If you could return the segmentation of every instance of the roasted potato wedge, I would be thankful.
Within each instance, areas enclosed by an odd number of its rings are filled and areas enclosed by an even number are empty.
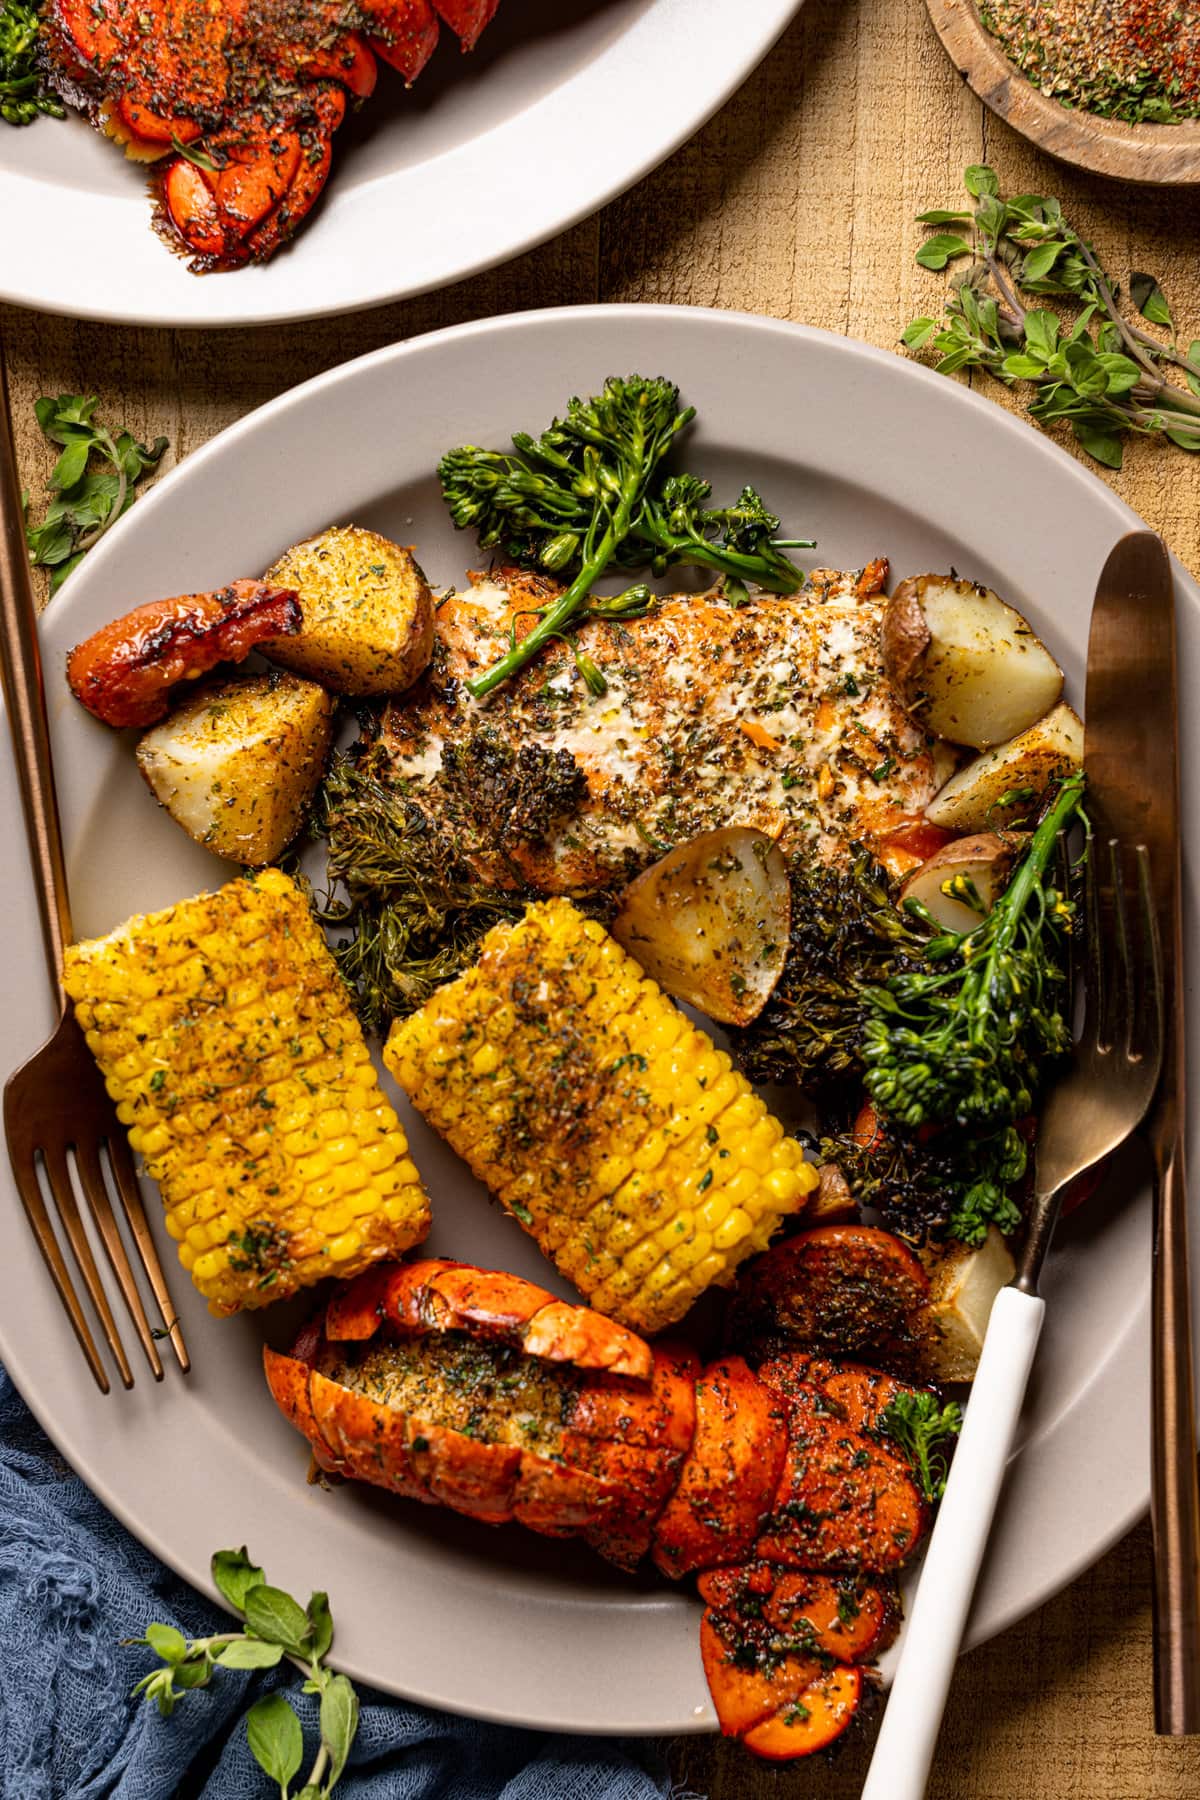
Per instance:
[[[297,591],[304,619],[298,634],[259,646],[271,660],[338,693],[359,696],[403,693],[428,665],[433,641],[433,599],[424,575],[410,552],[376,533],[355,526],[336,527],[292,548],[275,564],[269,580]]]
[[[902,581],[888,605],[881,628],[884,670],[904,703],[939,738],[981,749],[1008,741],[1045,714],[1061,696],[1064,678],[1061,668],[1021,614],[984,586],[950,577],[928,574]]]
[[[1071,707],[1062,702],[1025,731],[975,758],[943,787],[926,809],[926,818],[934,824],[959,832],[982,832],[993,826],[1027,819],[1051,783],[1082,767],[1083,723]],[[1017,790],[1026,797],[1002,806],[1003,797]]]
[[[136,752],[139,768],[157,799],[188,834],[215,854],[253,867],[273,863],[298,831],[305,807],[324,771],[332,736],[334,703],[323,687],[290,673],[272,672],[213,683],[196,690],[163,721],[144,734]]]
[[[791,911],[790,885],[783,853],[767,834],[751,828],[729,827],[707,832],[676,848],[629,884],[611,928],[612,935],[666,992],[693,1005],[719,1023],[747,1025],[761,1012],[780,976],[787,956]]]
[[[962,934],[974,930],[1005,888],[1014,859],[1012,844],[990,832],[957,839],[939,850],[904,880],[899,897],[902,906],[909,898],[921,902],[940,927]]]
[[[937,1382],[968,1382],[974,1379],[992,1306],[999,1291],[1014,1278],[1015,1264],[1002,1234],[993,1224],[978,1249],[952,1243],[923,1255],[931,1288],[928,1303],[910,1316],[909,1325],[916,1347],[916,1363],[922,1378]]]

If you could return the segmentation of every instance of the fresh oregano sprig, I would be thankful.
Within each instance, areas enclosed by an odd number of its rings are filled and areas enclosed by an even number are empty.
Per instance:
[[[1126,434],[1161,435],[1184,450],[1200,451],[1200,338],[1181,350],[1166,300],[1155,277],[1137,271],[1129,278],[1128,299],[1138,318],[1122,307],[1119,285],[1106,274],[1092,246],[1066,221],[1057,198],[1028,194],[1001,199],[996,173],[985,165],[967,168],[963,180],[973,205],[969,210],[936,209],[919,215],[919,222],[937,228],[917,253],[918,264],[936,272],[966,257],[971,260],[954,274],[943,320],[923,316],[909,324],[901,339],[909,349],[935,348],[941,373],[979,367],[1009,387],[1032,382],[1031,415],[1046,425],[1065,421],[1085,450],[1106,467],[1121,468]],[[1077,317],[1069,324],[1040,302],[1045,296],[1062,296],[1080,306]],[[1139,317],[1172,333],[1169,342],[1145,329]]]
[[[278,1784],[281,1800],[327,1800],[342,1774],[357,1731],[360,1704],[350,1680],[324,1665],[334,1634],[327,1594],[315,1591],[304,1608],[284,1591],[269,1585],[245,1549],[217,1551],[210,1563],[214,1582],[234,1610],[245,1620],[246,1629],[188,1641],[174,1626],[150,1623],[143,1637],[126,1642],[151,1648],[163,1664],[140,1680],[132,1692],[154,1702],[163,1716],[169,1716],[187,1691],[208,1685],[215,1668],[251,1670],[273,1668],[286,1658],[305,1675],[303,1692],[319,1695],[320,1744],[301,1788],[292,1788],[305,1755],[302,1725],[287,1697],[279,1690],[263,1696],[252,1705],[246,1717],[247,1743],[259,1766]]]
[[[63,395],[41,397],[35,404],[35,414],[45,438],[62,449],[47,486],[52,497],[42,522],[25,528],[32,563],[51,569],[50,594],[54,594],[86,554],[133,503],[138,483],[158,465],[169,441],[161,436],[150,446],[142,445],[127,431],[113,432],[94,416],[99,402],[95,396]]]

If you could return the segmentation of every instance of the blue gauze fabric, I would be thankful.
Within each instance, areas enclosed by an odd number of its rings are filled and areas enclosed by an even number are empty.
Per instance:
[[[146,1651],[119,1643],[157,1619],[195,1638],[229,1628],[227,1619],[132,1538],[57,1454],[0,1368],[0,1800],[278,1800],[278,1788],[258,1769],[246,1745],[242,1716],[264,1679],[229,1670],[219,1670],[208,1688],[191,1692],[166,1721],[152,1705],[130,1699],[130,1689],[157,1661]],[[465,1720],[365,1692],[358,1738],[334,1800],[658,1800],[670,1792],[660,1749],[645,1744],[541,1734]],[[299,1693],[300,1677],[294,1671],[285,1684],[305,1727],[307,1767],[317,1743],[315,1702]]]

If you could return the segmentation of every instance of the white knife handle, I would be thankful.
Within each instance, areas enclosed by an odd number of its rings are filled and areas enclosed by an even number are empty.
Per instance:
[[[1045,1311],[1042,1299],[1009,1286],[997,1294],[947,1487],[925,1557],[916,1596],[904,1628],[900,1657],[861,1800],[922,1800],[965,1625],[1024,1398]]]

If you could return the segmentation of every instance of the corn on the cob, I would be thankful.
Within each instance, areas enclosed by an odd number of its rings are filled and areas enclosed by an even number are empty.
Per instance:
[[[478,964],[392,1029],[384,1059],[417,1106],[596,1308],[640,1331],[652,1332],[679,1319],[706,1287],[729,1282],[742,1259],[764,1248],[783,1216],[800,1208],[817,1183],[816,1173],[723,1053],[675,1007],[606,933],[563,899],[532,906],[518,926],[499,925],[484,938]]]
[[[271,1303],[329,1275],[350,1276],[417,1243],[429,1229],[429,1208],[400,1123],[384,1096],[333,960],[298,888],[280,871],[269,870],[154,914],[134,918],[104,938],[74,944],[67,951],[64,982],[134,1149],[162,1190],[168,1232],[179,1242],[179,1257],[214,1313],[222,1315]]]

